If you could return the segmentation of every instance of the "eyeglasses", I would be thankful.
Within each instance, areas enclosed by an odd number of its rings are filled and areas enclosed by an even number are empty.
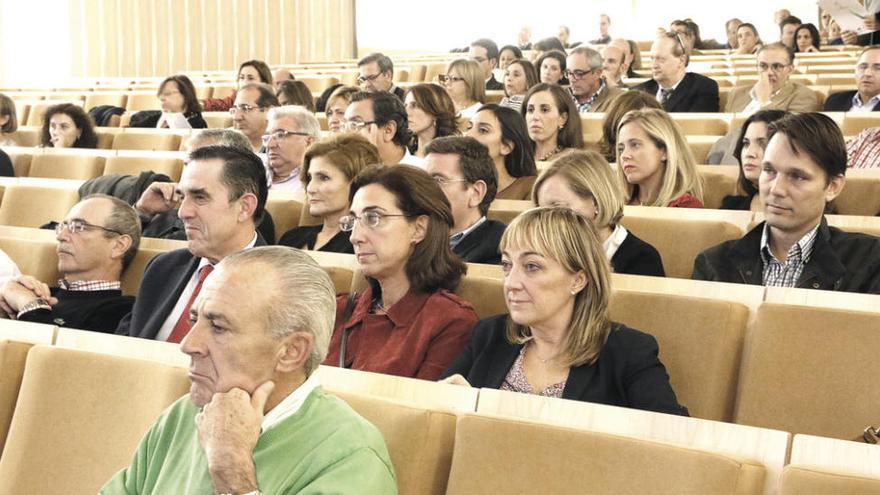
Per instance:
[[[64,220],[56,225],[55,230],[56,235],[60,235],[66,228],[71,234],[79,234],[86,230],[100,229],[101,230],[119,235],[123,235],[123,233],[119,231],[101,226],[88,223],[83,220],[74,219],[72,220]]]
[[[440,187],[444,187],[446,185],[451,183],[464,182],[469,182],[468,180],[463,178],[455,179],[447,178],[440,176],[434,176],[432,177]]]
[[[565,73],[566,77],[571,80],[579,80],[586,76],[586,75],[594,73],[596,69],[592,69],[588,71],[576,70],[566,70]]]
[[[787,64],[775,63],[769,64],[761,62],[757,64],[759,72],[765,72],[768,70],[775,72],[779,72],[790,66]]]
[[[342,124],[342,128],[346,131],[355,131],[355,132],[359,131],[365,127],[372,124],[376,124],[376,121],[346,121]]]
[[[271,138],[275,138],[275,140],[280,141],[294,135],[301,136],[310,136],[308,133],[302,132],[287,131],[287,130],[280,129],[270,133],[261,136],[261,140],[264,146],[268,144],[268,143]]]
[[[382,220],[387,217],[410,217],[410,215],[402,214],[385,214],[374,211],[368,211],[359,217],[352,214],[341,217],[339,221],[340,228],[342,231],[349,232],[353,230],[356,222],[360,222],[362,226],[371,229],[378,227]]]
[[[246,104],[241,104],[239,105],[234,105],[229,109],[229,113],[233,116],[236,112],[236,110],[240,110],[242,113],[247,114],[255,110],[260,110],[264,108],[257,106],[253,106]]]
[[[357,81],[360,84],[362,84],[369,81],[370,82],[375,81],[378,77],[382,75],[381,73],[371,75],[367,76],[358,76]]]
[[[448,83],[449,84],[453,83],[457,81],[464,81],[463,77],[456,76],[452,76],[445,74],[439,74],[437,77],[439,82],[444,84]]]

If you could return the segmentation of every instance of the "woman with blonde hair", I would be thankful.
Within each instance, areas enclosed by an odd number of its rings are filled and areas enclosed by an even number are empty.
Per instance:
[[[632,205],[701,208],[703,192],[694,157],[679,127],[665,111],[656,109],[644,109],[627,112],[619,123],[617,137],[617,160],[619,176],[625,186],[627,203]]]
[[[610,270],[595,228],[587,218],[567,208],[543,208],[525,211],[509,225],[501,240],[505,299],[510,313],[481,320],[474,328],[470,342],[443,374],[447,383],[514,391],[674,414],[687,415],[687,409],[678,404],[665,369],[658,357],[659,349],[654,337],[611,321],[609,316]]]
[[[546,206],[567,207],[589,219],[595,227],[604,252],[615,273],[655,276],[665,276],[661,257],[656,249],[630,232],[620,224],[624,211],[625,200],[622,188],[611,166],[599,153],[592,151],[568,151],[558,158],[539,177],[534,186],[532,197],[536,206]]]
[[[647,108],[663,109],[656,99],[655,95],[640,91],[626,91],[615,98],[606,109],[602,123],[602,136],[599,142],[599,146],[602,153],[609,162],[614,162],[616,159],[616,153],[617,131],[619,122],[626,113],[632,110]]]
[[[445,74],[439,74],[438,79],[453,101],[457,112],[462,119],[470,119],[479,109],[486,100],[484,73],[479,64],[475,61],[463,59],[457,59],[450,63]]]
[[[344,124],[344,114],[347,107],[350,104],[352,95],[360,91],[359,88],[351,86],[339,86],[328,96],[325,107],[325,112],[329,134],[336,134],[344,132],[343,126]]]

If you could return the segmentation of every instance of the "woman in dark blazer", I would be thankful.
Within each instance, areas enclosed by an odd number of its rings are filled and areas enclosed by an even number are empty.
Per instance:
[[[740,164],[737,182],[737,192],[742,194],[729,195],[722,198],[720,209],[729,210],[741,210],[764,211],[758,192],[758,181],[762,168],[762,159],[768,140],[768,126],[789,113],[781,110],[763,110],[755,113],[748,117],[741,127],[741,131],[733,152],[734,156]]]
[[[509,314],[481,320],[474,328],[471,341],[443,374],[447,383],[492,388],[683,415],[687,415],[687,409],[678,403],[664,366],[658,358],[659,351],[656,341],[652,336],[610,321],[608,311],[610,291],[610,271],[595,229],[590,221],[568,208],[549,207],[528,210],[515,219],[507,228],[501,242],[505,297]]]
[[[624,199],[622,190],[608,162],[598,153],[591,151],[570,151],[563,155],[541,174],[534,186],[532,197],[536,206],[564,206],[570,208],[591,220],[596,229],[603,249],[615,273],[655,276],[665,276],[661,257],[655,248],[626,230],[620,223],[623,213]]]

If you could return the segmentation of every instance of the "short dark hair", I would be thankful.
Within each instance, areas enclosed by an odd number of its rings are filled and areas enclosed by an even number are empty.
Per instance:
[[[499,57],[505,50],[509,50],[513,52],[515,59],[522,59],[523,57],[522,50],[518,47],[514,45],[505,45],[499,49]]]
[[[734,148],[733,155],[737,160],[740,165],[737,182],[740,189],[750,197],[755,195],[758,191],[757,187],[750,181],[745,176],[742,170],[742,158],[743,140],[748,129],[751,124],[757,122],[763,123],[769,126],[772,123],[779,120],[788,115],[788,111],[778,110],[763,110],[755,113],[748,117],[742,125],[738,138]],[[769,130],[768,132],[768,142],[769,140]]]
[[[286,80],[281,82],[276,93],[280,103],[280,97],[283,93],[289,101],[288,105],[298,105],[304,107],[311,112],[315,112],[314,100],[311,92],[304,82],[297,80]]]
[[[545,51],[558,50],[564,52],[565,48],[559,39],[555,37],[549,37],[538,41],[533,46],[533,50],[538,51],[547,52]]]
[[[788,139],[791,152],[796,155],[804,153],[826,173],[826,183],[830,183],[835,176],[845,176],[847,165],[847,156],[846,145],[839,125],[826,115],[816,112],[809,112],[797,114],[791,114],[768,125],[768,141],[778,133],[784,134]]]
[[[369,64],[373,62],[376,62],[380,72],[381,73],[391,72],[393,75],[394,66],[392,60],[387,56],[379,52],[375,52],[368,55],[359,60],[357,64],[358,67]]]
[[[483,48],[487,51],[487,59],[491,60],[495,59],[497,63],[500,52],[497,45],[493,40],[485,38],[481,38],[474,41],[469,46],[479,46]]]
[[[487,148],[472,137],[447,136],[434,139],[426,147],[426,154],[434,153],[441,154],[453,154],[459,156],[459,167],[464,179],[471,184],[482,181],[486,184],[486,193],[478,208],[482,216],[486,215],[497,191],[497,172]]]
[[[270,108],[279,106],[279,101],[271,85],[261,83],[247,83],[238,90],[241,91],[252,89],[256,90],[260,93],[256,102],[257,106],[261,108]]]
[[[47,109],[43,119],[43,123],[41,131],[41,144],[45,147],[51,147],[50,124],[51,117],[56,114],[62,113],[70,117],[73,120],[75,127],[81,131],[81,135],[72,145],[73,148],[86,148],[93,149],[97,147],[97,136],[94,130],[94,124],[92,118],[79,106],[69,103],[63,103],[51,106]]]
[[[248,66],[252,67],[257,71],[262,83],[267,84],[271,86],[273,83],[273,78],[271,70],[265,62],[260,60],[253,59],[244,62],[240,65],[238,73],[240,73],[243,68]]]
[[[794,60],[794,54],[793,50],[782,42],[774,42],[766,44],[760,46],[756,52],[756,57],[764,51],[769,50],[781,50],[785,52],[788,58],[788,64],[791,65]]]
[[[253,221],[256,226],[262,221],[268,194],[268,187],[265,169],[261,159],[251,151],[245,151],[234,147],[218,145],[212,145],[196,149],[189,156],[190,161],[220,159],[224,162],[220,178],[221,182],[229,190],[228,201],[233,202],[248,193],[254,194],[258,200],[253,216]]]
[[[780,21],[779,25],[780,31],[782,30],[785,25],[792,24],[800,25],[802,22],[798,17],[794,16],[787,16]]]
[[[492,103],[484,105],[477,112],[487,111],[491,112],[500,124],[502,141],[506,141],[512,148],[511,153],[506,156],[504,162],[507,173],[514,178],[537,175],[537,169],[534,158],[535,148],[533,141],[529,137],[524,118],[515,110]]]
[[[558,61],[561,69],[561,77],[558,83],[561,86],[567,85],[569,82],[566,76],[566,62],[567,56],[565,50],[551,50],[542,54],[537,60],[534,65],[539,76],[544,61],[548,58],[552,58]]]
[[[408,128],[408,119],[405,107],[400,99],[395,94],[381,91],[374,92],[362,91],[353,94],[351,98],[351,103],[368,100],[372,102],[374,121],[377,126],[381,126],[391,122],[396,123],[396,131],[392,141],[399,146],[405,147],[411,138],[411,133]]]
[[[188,115],[202,113],[202,107],[197,98],[195,88],[191,80],[185,75],[174,75],[166,78],[160,85],[157,93],[161,93],[166,84],[170,82],[174,83],[184,99],[184,113]]]

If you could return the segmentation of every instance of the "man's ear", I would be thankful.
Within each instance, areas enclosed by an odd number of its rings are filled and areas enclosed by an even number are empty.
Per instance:
[[[846,180],[844,175],[838,175],[833,177],[825,189],[825,197],[826,203],[829,203],[835,199],[842,191],[844,189]]]
[[[397,125],[395,121],[391,120],[385,124],[381,127],[382,135],[382,142],[388,143],[393,141],[393,139],[397,131]]]
[[[478,207],[482,202],[485,197],[487,190],[487,184],[482,180],[478,180],[471,185],[469,193],[468,202],[468,207],[473,208]]]
[[[281,373],[289,373],[303,368],[303,367],[310,356],[314,346],[314,339],[313,335],[307,332],[299,331],[295,331],[283,339],[283,341],[276,355],[276,362],[275,371]]]
[[[256,209],[258,201],[256,195],[252,193],[247,193],[238,199],[239,211],[238,216],[238,220],[243,222],[249,218],[252,218]]]
[[[126,234],[118,235],[114,240],[113,245],[111,249],[111,257],[114,259],[122,259],[127,251],[131,246],[133,242],[132,238]]]

